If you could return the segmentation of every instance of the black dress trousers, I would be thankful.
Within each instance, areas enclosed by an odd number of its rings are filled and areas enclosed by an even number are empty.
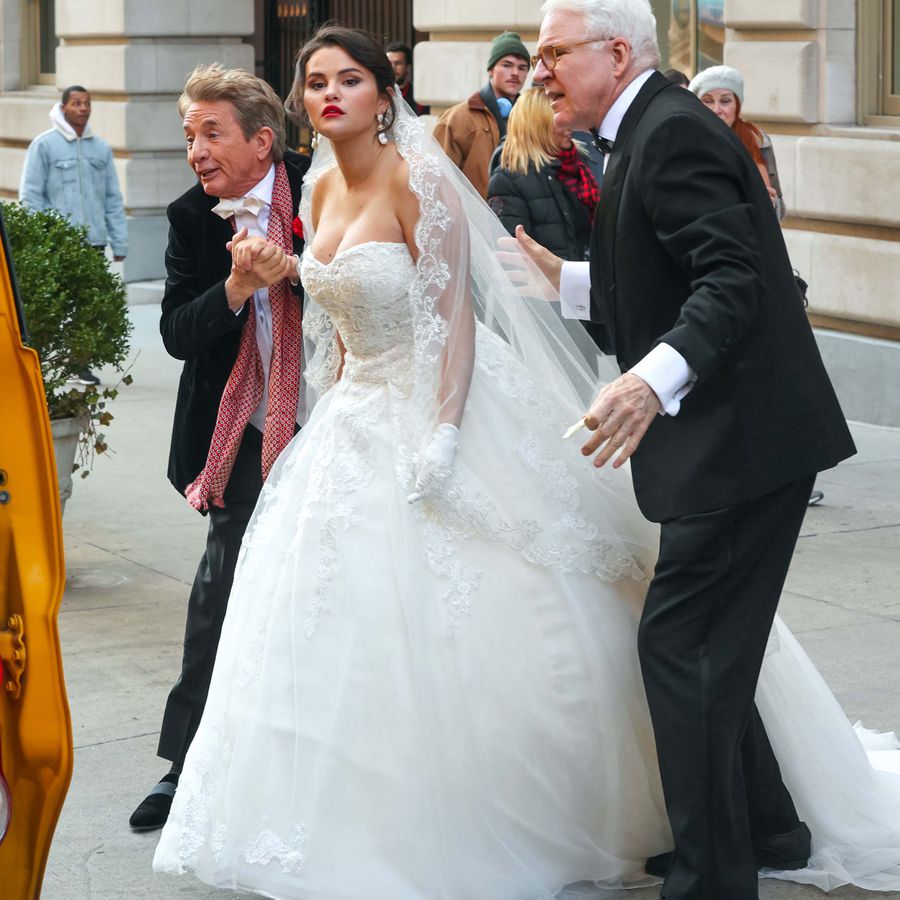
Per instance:
[[[247,425],[224,496],[225,508],[210,506],[207,545],[198,567],[188,602],[181,673],[169,694],[163,718],[157,754],[181,767],[190,744],[198,727],[205,704],[237,560],[245,530],[255,507],[262,485],[261,463],[262,433],[251,425]]]
[[[759,896],[757,867],[752,848],[752,834],[777,834],[792,830],[799,821],[753,703],[767,641],[814,480],[810,475],[760,498],[713,512],[681,517],[662,523],[659,560],[639,628],[639,655],[655,733],[665,799],[675,842],[675,854],[661,896],[669,900],[754,900]]]

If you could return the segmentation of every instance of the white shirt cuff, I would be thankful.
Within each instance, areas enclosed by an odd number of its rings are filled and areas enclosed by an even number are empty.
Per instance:
[[[568,261],[562,264],[560,278],[561,311],[564,318],[585,321],[590,321],[590,262]]]
[[[697,375],[679,352],[666,343],[660,343],[628,371],[644,380],[657,395],[661,405],[660,414],[677,415],[680,410],[681,400],[689,393],[697,379]]]

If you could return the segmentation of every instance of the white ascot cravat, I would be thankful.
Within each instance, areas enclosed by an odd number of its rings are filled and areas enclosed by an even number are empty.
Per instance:
[[[234,200],[223,199],[210,211],[224,219],[235,217],[243,213],[248,213],[254,216],[258,216],[263,207],[267,205],[266,202],[253,194],[248,195]]]

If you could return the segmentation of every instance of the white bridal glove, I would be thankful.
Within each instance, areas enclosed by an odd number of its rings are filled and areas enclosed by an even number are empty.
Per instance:
[[[458,446],[459,428],[449,423],[441,423],[435,429],[430,442],[423,455],[415,483],[415,490],[407,496],[408,503],[412,504],[426,497],[433,497],[439,494],[444,483],[451,473]]]

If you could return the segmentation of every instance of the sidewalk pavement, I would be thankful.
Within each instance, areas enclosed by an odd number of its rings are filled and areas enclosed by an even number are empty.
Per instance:
[[[50,855],[42,897],[46,900],[106,900],[110,898],[191,898],[236,896],[204,886],[193,879],[151,875],[150,865],[158,834],[133,834],[126,825],[131,811],[168,767],[154,755],[165,696],[178,672],[187,596],[205,540],[206,524],[168,484],[165,474],[171,419],[180,364],[165,355],[157,332],[158,308],[147,305],[129,309],[135,328],[133,347],[140,352],[133,369],[134,385],[124,388],[112,408],[115,418],[107,434],[113,456],[99,458],[89,479],[77,480],[64,519],[68,581],[59,621],[74,732],[75,772]],[[781,606],[782,614],[820,670],[850,718],[882,731],[900,729],[900,592],[900,430],[860,425],[853,427],[860,454],[818,480],[826,501],[808,512]],[[759,889],[762,900],[811,900],[822,895],[817,889],[765,880]],[[828,895],[839,900],[890,896],[843,888]],[[656,900],[658,889],[627,891],[628,900]]]

